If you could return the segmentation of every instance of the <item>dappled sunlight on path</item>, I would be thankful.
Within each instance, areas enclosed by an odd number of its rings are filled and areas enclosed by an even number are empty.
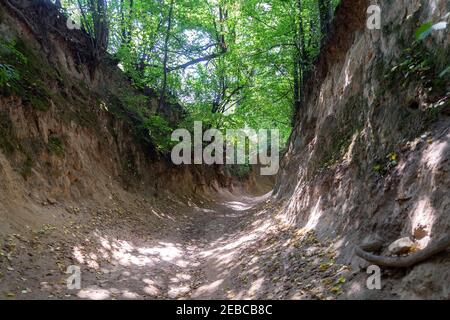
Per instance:
[[[267,229],[267,224],[262,223],[251,233],[240,233],[243,223],[251,221],[255,214],[254,210],[269,198],[270,193],[260,197],[236,197],[229,194],[214,202],[190,205],[184,214],[193,218],[184,225],[180,225],[165,239],[130,239],[131,230],[126,229],[119,233],[108,234],[108,230],[92,232],[93,239],[88,246],[77,245],[72,248],[73,259],[89,271],[83,273],[83,287],[77,294],[77,298],[88,299],[170,299],[193,298],[211,294],[218,291],[224,281],[221,276],[225,277],[227,269],[239,255],[239,248],[257,239]]]

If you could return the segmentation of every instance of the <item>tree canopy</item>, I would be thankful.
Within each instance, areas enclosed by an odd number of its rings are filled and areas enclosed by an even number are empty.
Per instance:
[[[278,128],[284,142],[290,134],[293,108],[300,108],[301,86],[304,74],[310,67],[317,54],[332,17],[337,0],[134,0],[62,0],[61,5],[75,19],[80,21],[82,26],[94,39],[94,49],[104,48],[119,59],[121,68],[130,76],[137,87],[150,86],[159,93],[159,108],[164,108],[166,101],[176,100],[189,111],[186,121],[201,120],[204,125],[221,129],[250,127],[254,129],[267,128]]]

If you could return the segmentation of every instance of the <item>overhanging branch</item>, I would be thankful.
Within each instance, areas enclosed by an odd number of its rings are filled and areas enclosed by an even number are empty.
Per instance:
[[[220,51],[222,52],[210,54],[206,56],[194,59],[190,61],[180,65],[173,67],[168,68],[167,70],[168,72],[172,72],[178,70],[185,69],[193,65],[203,62],[207,62],[211,60],[215,59],[221,56],[226,52],[224,51]]]

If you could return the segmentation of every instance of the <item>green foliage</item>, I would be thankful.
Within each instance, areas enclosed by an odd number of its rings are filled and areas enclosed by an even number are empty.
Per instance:
[[[44,86],[40,86],[42,87],[36,87],[32,89],[35,92],[27,96],[25,101],[29,102],[33,107],[40,111],[47,111],[49,107],[49,94],[47,90],[46,90]]]
[[[169,151],[173,145],[171,138],[171,134],[173,130],[170,126],[167,120],[162,117],[158,115],[154,115],[147,118],[144,122],[143,127],[147,130],[150,137],[157,150],[162,153],[165,153]]]
[[[10,81],[16,81],[20,79],[20,77],[16,70],[10,65],[6,64],[1,64],[0,62],[0,86],[4,86],[9,84]]]
[[[398,154],[395,152],[390,152],[384,159],[380,159],[376,161],[372,168],[373,172],[377,174],[382,176],[387,174],[387,173],[398,165]]]
[[[449,67],[443,69],[439,64],[440,61],[445,60],[441,63],[448,63],[448,56],[441,57],[438,48],[432,49],[427,48],[420,42],[415,41],[411,47],[404,50],[400,58],[383,77],[388,81],[388,87],[399,87],[406,88],[411,82],[419,82],[429,92],[433,91],[439,93],[445,91],[445,87],[448,80],[449,72],[448,73]]]
[[[167,101],[175,99],[190,112],[182,126],[189,129],[193,121],[203,121],[205,127],[214,127],[221,130],[248,127],[280,130],[282,142],[286,142],[290,134],[294,102],[294,71],[300,63],[304,72],[308,71],[319,51],[322,37],[318,1],[314,0],[218,0],[179,0],[175,1],[143,0],[108,0],[106,11],[109,30],[108,49],[120,62],[121,67],[138,88],[150,86]],[[97,36],[92,23],[95,11],[88,1],[65,0],[61,3],[75,19],[82,21],[84,27],[93,37]],[[148,118],[147,111],[139,107],[136,111]],[[300,42],[305,47],[299,61]],[[328,1],[334,9],[339,0]],[[123,103],[129,107],[135,103]],[[301,23],[302,34],[298,30]]]
[[[149,102],[149,98],[147,96],[143,95],[137,95],[137,94],[133,92],[129,93],[130,92],[125,92],[121,95],[120,99],[122,104],[129,110],[131,110],[139,115],[140,117],[145,118],[149,116],[150,112],[148,106]]]
[[[242,164],[244,165],[225,165],[225,169],[228,174],[239,179],[243,179],[247,178],[252,171],[252,169],[251,165],[247,164]]]
[[[1,39],[0,40],[0,57],[4,60],[8,60],[14,63],[26,63],[26,59],[24,55],[20,51],[16,50],[14,41],[7,42]],[[11,65],[6,63],[0,62],[0,88],[7,86],[11,86],[11,82],[19,81],[20,76],[19,72]]]
[[[5,41],[4,39],[0,38],[0,56],[5,57],[9,56],[10,60],[12,58],[14,62],[22,63],[26,63],[27,59],[23,53],[19,51],[16,47],[18,45],[16,41]]]
[[[423,40],[425,39],[435,31],[443,30],[447,28],[447,22],[443,21],[434,24],[431,22],[426,23],[420,26],[416,32],[416,39],[419,40]]]
[[[31,49],[27,47],[22,40],[8,42],[0,38],[0,56],[1,60],[6,62],[0,65],[0,94],[7,96],[14,95],[21,97],[25,103],[27,103],[41,111],[45,111],[49,108],[51,94],[42,80],[48,77],[54,71],[35,55]]]
[[[51,136],[50,138],[49,136],[48,147],[49,151],[54,154],[60,157],[61,157],[64,155],[65,151],[65,149],[63,141],[57,136]]]

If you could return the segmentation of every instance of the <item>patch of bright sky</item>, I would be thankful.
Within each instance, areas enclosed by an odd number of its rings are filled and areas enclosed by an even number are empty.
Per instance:
[[[259,3],[258,5],[257,3],[257,7],[260,11],[261,10],[265,12],[269,12],[272,8],[272,6],[270,4],[266,3]]]
[[[183,34],[189,45],[194,45],[200,47],[205,47],[213,41],[208,34],[202,31],[193,29],[189,30],[184,30]],[[190,78],[198,78],[198,64],[189,66],[189,67],[183,70],[181,74],[181,78],[183,83],[187,83]],[[182,102],[187,103],[194,103],[196,98],[192,95],[181,95],[179,97]],[[186,56],[180,55],[175,63],[172,61],[173,64],[181,64],[189,62],[192,58]],[[206,52],[201,52],[197,55],[194,58],[196,58],[212,53],[208,51],[204,51]],[[209,62],[201,62],[202,66],[206,66]],[[214,50],[213,46],[210,51]]]

